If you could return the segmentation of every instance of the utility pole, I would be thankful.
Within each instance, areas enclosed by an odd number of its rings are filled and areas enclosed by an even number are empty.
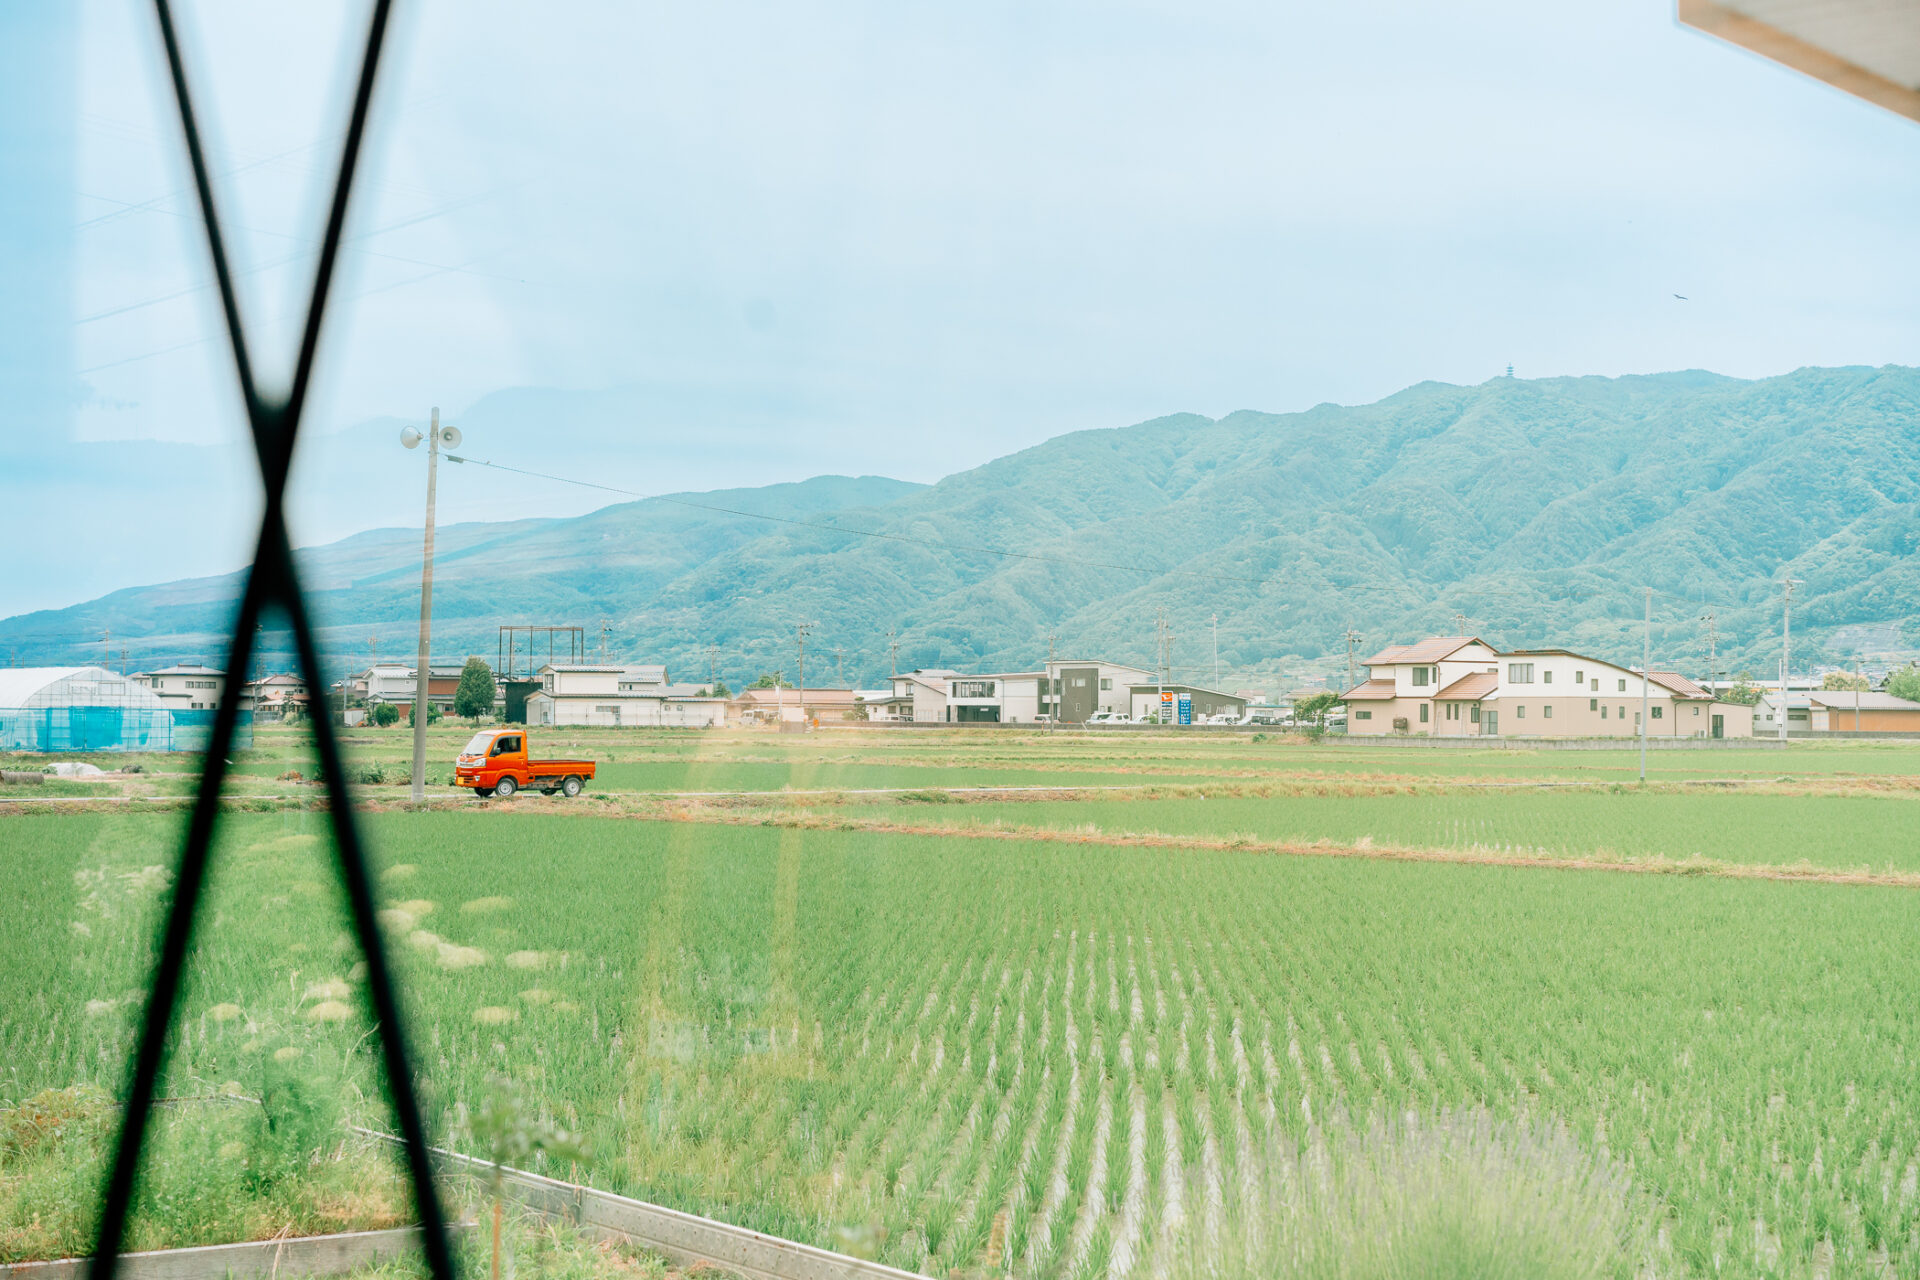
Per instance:
[[[716,670],[717,646],[710,643],[707,647],[707,655],[709,659],[709,674],[708,689],[710,694],[717,683]]]
[[[889,664],[890,668],[890,678],[897,676],[897,656],[898,650],[897,631],[890,629],[888,635]]]
[[[1701,619],[1707,624],[1707,639],[1709,647],[1709,679],[1715,690],[1716,700],[1720,691],[1718,687],[1719,680],[1717,668],[1717,627],[1715,615],[1710,609]]]
[[[1219,674],[1219,655],[1218,648],[1217,613],[1211,614],[1213,657],[1213,685],[1218,690],[1220,681]]]
[[[1640,783],[1645,784],[1649,725],[1650,697],[1650,647],[1651,587],[1646,587],[1645,594],[1643,629],[1642,708],[1640,718],[1641,743],[1640,762]]]
[[[1357,632],[1349,627],[1343,636],[1347,649],[1347,690],[1351,690],[1355,684],[1355,649],[1360,638]]]
[[[844,648],[836,646],[835,650],[837,679],[840,686],[847,687],[844,671]]]
[[[798,648],[798,689],[800,716],[803,728],[807,721],[805,709],[804,658],[806,636],[813,625],[804,621],[795,625]]]
[[[426,756],[426,725],[429,702],[432,581],[434,554],[437,462],[443,435],[437,406],[432,409],[430,418],[427,492],[423,552],[421,607],[418,641],[413,727],[413,753],[411,777],[411,798],[416,803],[423,803]],[[411,450],[420,443],[421,435],[416,428],[408,427],[401,432],[402,445]],[[447,427],[445,443],[452,448],[461,442],[457,428]]]
[[[602,618],[599,630],[600,639],[599,650],[600,663],[605,664],[607,657],[607,649],[606,644],[610,629],[607,619]]]
[[[1154,717],[1157,723],[1163,723],[1162,714],[1165,703],[1164,695],[1166,678],[1165,665],[1167,620],[1165,611],[1162,607],[1156,611],[1156,705],[1154,709]]]
[[[1858,655],[1856,656],[1854,687],[1854,730],[1857,734],[1860,730],[1860,700],[1861,686],[1865,683],[1861,668],[1862,664]]]
[[[1457,610],[1454,615],[1455,629],[1455,634],[1463,637],[1466,633],[1466,627],[1467,619],[1465,613]]]
[[[1780,715],[1777,734],[1779,741],[1786,742],[1789,712],[1790,646],[1790,626],[1791,602],[1793,587],[1802,581],[1788,577],[1783,584],[1783,653],[1781,665],[1780,696]]]

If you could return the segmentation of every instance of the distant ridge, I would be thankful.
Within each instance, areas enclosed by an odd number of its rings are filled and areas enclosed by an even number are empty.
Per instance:
[[[885,678],[888,631],[897,632],[902,665],[1002,669],[1028,665],[1055,647],[1147,661],[1157,609],[1171,614],[1182,672],[1212,679],[1211,616],[1218,614],[1221,682],[1277,681],[1293,656],[1344,667],[1343,633],[1352,625],[1366,647],[1454,629],[1454,615],[1498,645],[1559,644],[1637,662],[1642,584],[1656,588],[1656,663],[1706,675],[1704,612],[1714,611],[1722,668],[1770,674],[1777,659],[1778,578],[1796,576],[1795,661],[1908,654],[1920,637],[1920,371],[1892,368],[1811,369],[1753,382],[1697,371],[1615,378],[1495,379],[1472,388],[1424,382],[1366,407],[1323,405],[1299,414],[1174,415],[1124,428],[1074,432],[925,487],[874,477],[836,477],[723,493],[720,505],[913,537],[899,542],[640,500],[571,518],[445,529],[435,578],[436,653],[493,653],[498,623],[530,621],[606,625],[618,654],[704,675],[711,644],[730,682],[793,664],[792,622],[812,620],[808,676],[838,675],[837,648],[850,683]],[[109,628],[147,659],[219,652],[237,584],[233,575],[118,591],[83,605],[0,620],[0,644],[23,662],[73,662],[101,651],[82,642]],[[328,649],[363,656],[370,629],[392,656],[410,652],[417,604],[418,533],[383,530],[302,553]],[[950,549],[958,545],[1041,553],[1037,560]],[[550,468],[594,479],[590,457]]]

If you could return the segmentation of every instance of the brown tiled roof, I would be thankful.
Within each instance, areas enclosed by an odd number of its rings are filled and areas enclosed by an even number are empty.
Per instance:
[[[1372,700],[1390,700],[1396,696],[1394,682],[1390,680],[1381,680],[1371,679],[1341,694],[1341,701]]]
[[[1666,688],[1682,700],[1713,700],[1713,694],[1689,679],[1677,673],[1654,670],[1648,673],[1650,679],[1653,684]]]
[[[1399,660],[1407,651],[1410,646],[1400,645],[1390,645],[1366,660],[1361,665],[1371,666],[1391,664]]]
[[[1482,643],[1477,637],[1465,636],[1432,637],[1409,646],[1390,646],[1366,661],[1367,666],[1399,663],[1418,663],[1437,662],[1445,659],[1461,648],[1473,643]]]
[[[1437,700],[1475,701],[1484,699],[1495,693],[1498,687],[1498,675],[1494,672],[1481,671],[1466,675],[1431,696]]]

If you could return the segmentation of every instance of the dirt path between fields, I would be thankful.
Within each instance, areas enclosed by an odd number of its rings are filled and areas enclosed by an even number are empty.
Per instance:
[[[1080,831],[1032,826],[965,827],[790,811],[767,813],[702,805],[669,807],[650,812],[624,811],[618,815],[643,820],[862,832],[913,836],[1261,854],[1273,856],[1341,858],[1748,879],[1920,889],[1920,871],[1839,870],[1802,863],[1787,865],[1744,864],[1704,858],[1674,859],[1658,855],[1609,857],[1536,855],[1485,849],[1446,849],[1364,843],[1298,842],[1140,832]]]

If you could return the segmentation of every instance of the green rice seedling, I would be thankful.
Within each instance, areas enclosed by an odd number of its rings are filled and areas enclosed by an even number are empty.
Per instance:
[[[1655,1206],[1622,1169],[1595,1160],[1562,1130],[1536,1124],[1499,1122],[1482,1109],[1424,1118],[1376,1119],[1359,1128],[1340,1118],[1312,1133],[1306,1146],[1269,1149],[1261,1196],[1250,1210],[1235,1211],[1217,1241],[1190,1232],[1180,1245],[1176,1275],[1301,1280],[1320,1277],[1523,1276],[1554,1280],[1614,1280],[1671,1266],[1654,1236]]]

